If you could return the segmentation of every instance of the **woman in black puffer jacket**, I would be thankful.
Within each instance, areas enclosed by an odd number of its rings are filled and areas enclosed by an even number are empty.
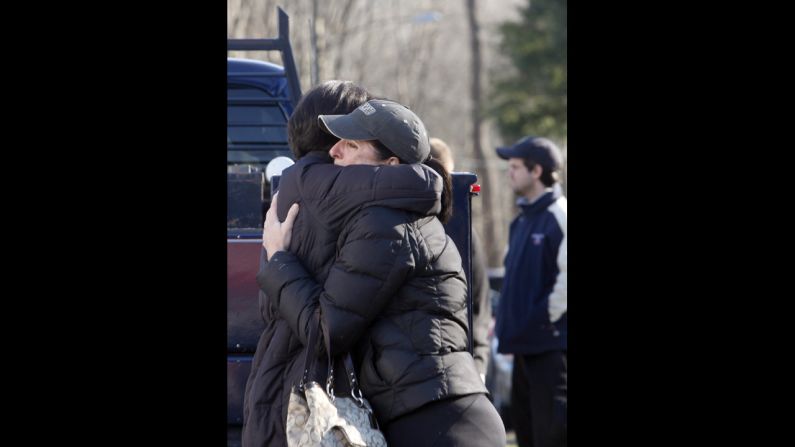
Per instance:
[[[288,139],[297,163],[282,173],[279,191],[285,201],[298,199],[299,191],[305,194],[303,203],[317,211],[313,219],[307,212],[295,222],[295,234],[305,242],[298,246],[298,255],[310,261],[306,266],[321,280],[325,279],[334,256],[337,238],[342,229],[343,222],[339,216],[354,212],[373,199],[390,198],[398,195],[414,202],[432,204],[438,199],[438,194],[428,188],[429,181],[434,175],[430,168],[420,168],[414,165],[405,165],[383,172],[375,166],[362,165],[345,169],[332,164],[328,151],[339,139],[319,128],[317,116],[322,113],[348,113],[369,99],[367,91],[358,85],[345,81],[327,81],[305,93],[288,121]],[[243,414],[242,443],[243,447],[278,447],[287,445],[285,432],[286,414],[291,388],[300,381],[306,340],[301,340],[281,316],[278,307],[266,293],[260,293],[260,310],[265,326],[258,343],[245,389]],[[344,375],[344,367],[336,366],[338,395],[349,392]],[[319,365],[315,379],[326,373],[324,365]],[[399,191],[394,191],[393,186],[399,183],[404,187]],[[279,206],[274,202],[273,209]]]
[[[394,179],[391,196],[377,195],[357,209],[335,216],[343,225],[336,242],[333,262],[323,275],[322,283],[306,265],[322,265],[323,259],[315,259],[296,225],[295,241],[291,247],[292,226],[299,205],[293,205],[282,225],[274,212],[291,204],[280,192],[277,207],[268,213],[264,243],[270,259],[257,279],[290,328],[306,343],[310,317],[319,306],[333,357],[351,351],[364,395],[371,402],[390,446],[455,445],[489,446],[506,444],[502,421],[486,395],[486,389],[467,350],[466,283],[459,253],[440,222],[450,216],[450,178],[438,162],[429,159],[428,138],[422,123],[411,111],[391,101],[371,100],[350,114],[319,117],[329,132],[342,139],[329,151],[337,166],[377,165],[382,175],[390,175],[391,170],[409,163],[424,162],[442,175],[429,174],[424,192],[434,194],[434,200],[409,199],[401,191],[414,191],[403,179]],[[317,215],[317,203],[303,198],[321,193],[300,186],[300,214]],[[351,185],[368,186],[370,178],[350,176]],[[418,174],[428,174],[428,169],[415,164]]]

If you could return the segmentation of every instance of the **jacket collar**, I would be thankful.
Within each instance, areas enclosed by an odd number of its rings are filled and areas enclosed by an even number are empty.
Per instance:
[[[533,215],[547,208],[556,200],[560,197],[560,192],[548,187],[548,190],[532,202],[529,202],[526,197],[520,197],[516,202],[523,214],[528,215]]]

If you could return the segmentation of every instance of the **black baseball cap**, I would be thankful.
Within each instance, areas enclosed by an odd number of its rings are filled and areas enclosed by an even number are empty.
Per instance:
[[[356,140],[378,140],[402,160],[408,163],[420,163],[426,161],[430,154],[430,142],[424,125],[417,115],[401,104],[386,100],[370,100],[347,115],[319,115],[320,127],[325,131],[341,139]]]
[[[526,136],[510,146],[496,148],[497,155],[501,158],[505,159],[514,158],[526,158],[542,166],[545,171],[552,172],[561,169],[562,157],[559,148],[550,140],[542,137]]]

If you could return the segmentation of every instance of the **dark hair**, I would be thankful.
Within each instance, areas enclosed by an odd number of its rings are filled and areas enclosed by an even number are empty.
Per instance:
[[[557,175],[555,171],[548,169],[542,165],[529,158],[523,158],[524,163],[529,172],[538,164],[541,168],[542,172],[540,177],[540,181],[547,187],[551,187],[555,183],[557,182]]]
[[[287,128],[288,145],[296,159],[300,159],[308,153],[314,151],[321,151],[326,153],[340,139],[320,129],[318,121],[318,115],[325,114],[348,114],[372,98],[365,88],[349,81],[332,80],[322,83],[306,92],[300,99],[288,121]]]
[[[447,223],[452,215],[452,181],[451,176],[439,160],[430,157],[422,163],[427,165],[440,175],[443,181],[443,188],[441,200],[441,210],[437,216],[442,223]],[[381,160],[385,160],[391,157],[396,157],[402,165],[407,163],[398,157],[382,143],[378,140],[370,140],[372,143]]]

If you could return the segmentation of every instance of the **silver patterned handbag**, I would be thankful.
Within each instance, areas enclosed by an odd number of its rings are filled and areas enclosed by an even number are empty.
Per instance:
[[[350,354],[346,353],[343,359],[351,391],[351,397],[338,397],[333,394],[333,362],[329,355],[329,367],[325,390],[319,383],[312,381],[307,382],[310,368],[310,353],[314,353],[317,345],[317,325],[311,327],[305,360],[303,377],[297,387],[293,387],[288,404],[286,430],[288,447],[332,446],[337,447],[386,447],[386,440],[379,428],[371,406],[363,396],[357,382]],[[326,344],[326,353],[330,352],[328,344]]]

